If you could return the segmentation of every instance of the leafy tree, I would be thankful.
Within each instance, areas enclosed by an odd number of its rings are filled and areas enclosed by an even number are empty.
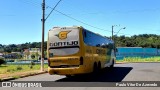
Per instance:
[[[37,51],[35,54],[35,55],[38,60],[39,55]]]
[[[139,35],[135,35],[128,37],[123,35],[121,36],[114,36],[116,46],[119,47],[145,47],[156,48],[160,48],[160,35],[150,34],[141,34]],[[25,50],[23,49],[36,48],[41,48],[41,42],[27,42],[22,44],[16,45],[17,44],[4,45],[0,44],[0,52],[8,52],[6,53],[15,52],[21,52]],[[47,48],[47,43],[45,40],[44,45],[44,49],[46,52]],[[108,38],[107,36],[106,38]],[[37,58],[37,55],[36,56]]]
[[[5,64],[6,64],[5,60],[2,58],[0,58],[0,65]]]
[[[32,59],[35,59],[35,55],[33,53],[31,56]]]

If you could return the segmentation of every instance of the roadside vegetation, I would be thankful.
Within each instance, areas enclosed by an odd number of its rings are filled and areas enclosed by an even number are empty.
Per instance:
[[[6,64],[0,65],[0,81],[4,79],[4,78],[8,78],[12,77],[15,78],[20,78],[22,76],[33,75],[38,73],[42,71],[40,71],[41,66],[42,65],[38,64],[30,63],[32,64],[24,65],[13,65],[7,64],[9,65]],[[48,65],[46,64],[44,64],[44,70],[47,71]]]
[[[122,60],[118,60],[115,62],[119,63],[121,63],[125,62],[123,63],[128,62],[160,62],[160,56],[157,56],[153,57],[146,58],[136,57],[127,57]]]
[[[114,36],[114,37],[116,41],[116,47],[136,47],[151,48],[160,48],[160,35],[150,34],[141,34],[139,35],[134,35],[129,37],[127,36]]]
[[[6,64],[6,61],[4,60],[5,59],[0,57],[0,65],[5,64]]]
[[[0,68],[0,74],[10,74],[18,72],[24,72],[29,71],[40,70],[41,67],[40,64],[33,65],[29,64],[31,65],[1,65]],[[44,64],[45,70],[47,70],[48,66],[47,64]]]

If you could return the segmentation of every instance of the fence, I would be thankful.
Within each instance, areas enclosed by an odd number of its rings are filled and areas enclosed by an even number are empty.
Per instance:
[[[14,65],[27,65],[32,63],[33,62],[35,64],[40,64],[42,62],[38,60],[17,60],[19,61],[13,60],[6,60],[8,66],[9,64]],[[44,64],[48,64],[48,61],[46,60],[44,60]]]
[[[160,49],[154,48],[149,48],[135,47],[119,47],[117,48],[118,52],[116,54],[116,58],[117,60],[121,60],[126,57],[139,57],[144,58],[156,56],[160,56]]]

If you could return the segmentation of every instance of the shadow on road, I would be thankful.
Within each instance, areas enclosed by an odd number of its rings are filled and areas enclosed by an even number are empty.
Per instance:
[[[102,70],[97,74],[96,75],[92,73],[83,75],[68,77],[60,79],[54,82],[121,82],[133,68],[131,67],[114,67],[112,70],[107,68],[106,68]]]

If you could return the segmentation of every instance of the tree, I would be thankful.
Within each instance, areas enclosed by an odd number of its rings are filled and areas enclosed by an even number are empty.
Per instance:
[[[44,56],[46,59],[47,55],[47,51],[44,51]]]
[[[3,59],[5,58],[0,58],[0,65],[5,64],[6,64],[5,60]]]
[[[3,47],[2,43],[1,45],[0,43],[0,48]]]
[[[38,60],[39,55],[37,51],[35,54],[35,55]]]
[[[35,55],[33,53],[31,56],[32,59],[35,59]]]

